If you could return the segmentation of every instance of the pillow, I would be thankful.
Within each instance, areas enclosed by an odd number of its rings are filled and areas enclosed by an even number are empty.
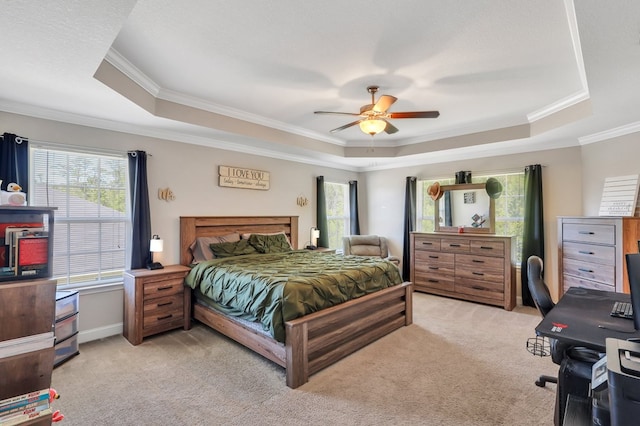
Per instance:
[[[248,240],[244,240],[240,239],[240,240],[233,242],[228,242],[214,243],[210,244],[210,248],[216,258],[223,258],[242,255],[253,254],[259,253],[258,252],[255,247],[250,244]]]
[[[251,234],[248,241],[259,253],[279,253],[292,251],[291,246],[285,234],[283,233],[279,233],[275,234]]]
[[[293,248],[290,243],[289,238],[285,233],[284,231],[279,231],[281,232],[267,233],[245,233],[241,234],[241,238],[244,239],[249,240],[252,235],[260,235],[269,236],[280,235],[284,235],[288,243],[291,250],[293,250]]]
[[[210,248],[210,245],[216,243],[240,241],[240,233],[232,233],[224,236],[208,237],[198,237],[190,247],[193,257],[192,263],[197,263],[213,259],[214,255]]]

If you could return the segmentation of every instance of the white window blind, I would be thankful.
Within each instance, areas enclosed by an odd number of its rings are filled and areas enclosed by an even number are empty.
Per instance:
[[[62,287],[73,287],[102,284],[120,279],[125,266],[126,230],[128,220],[126,212],[127,170],[126,156],[99,155],[36,147],[31,149],[30,184],[29,205],[56,207],[54,231],[53,277]]]
[[[334,183],[325,182],[325,194],[328,228],[328,236],[329,248],[336,249],[342,249],[343,245],[342,241],[343,237],[349,234],[350,218],[349,195],[349,188],[348,184]]]

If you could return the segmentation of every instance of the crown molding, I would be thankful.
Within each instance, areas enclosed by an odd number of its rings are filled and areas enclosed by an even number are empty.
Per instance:
[[[634,122],[619,127],[577,138],[580,145],[586,145],[612,139],[634,133],[640,132],[640,122]]]

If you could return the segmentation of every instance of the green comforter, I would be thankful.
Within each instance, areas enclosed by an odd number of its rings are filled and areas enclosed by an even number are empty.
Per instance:
[[[284,342],[285,338],[284,322],[403,282],[398,268],[390,262],[379,259],[316,253],[304,250],[281,253],[245,255],[211,260],[194,266],[185,281],[188,286],[199,291],[213,301],[225,313],[261,323],[264,330],[269,332],[277,341]]]

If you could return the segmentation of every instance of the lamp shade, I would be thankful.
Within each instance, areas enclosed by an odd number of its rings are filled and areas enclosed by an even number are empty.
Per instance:
[[[310,245],[315,246],[317,245],[317,239],[318,239],[320,235],[320,231],[315,227],[311,227],[310,232]]]
[[[150,241],[150,252],[162,252],[163,250],[163,240],[158,237],[160,236],[157,235],[153,235],[152,239]]]
[[[373,118],[369,118],[364,120],[359,123],[360,129],[365,133],[372,135],[372,136],[381,132],[386,128],[387,123],[383,120]]]

